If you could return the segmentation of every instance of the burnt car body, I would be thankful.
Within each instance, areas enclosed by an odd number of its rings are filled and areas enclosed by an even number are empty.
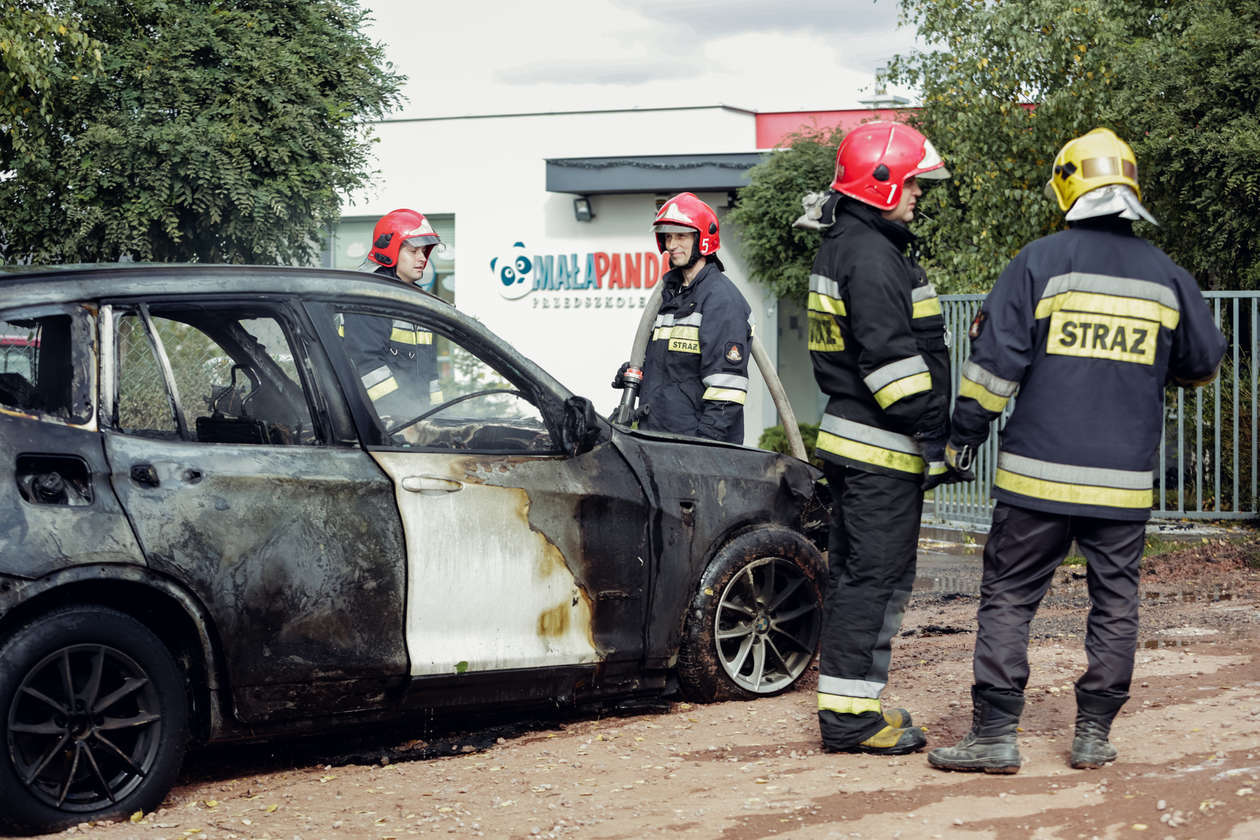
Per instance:
[[[0,796],[0,827],[33,832],[154,808],[174,782],[188,744],[309,732],[421,710],[586,701],[680,690],[697,700],[778,693],[797,681],[817,649],[824,567],[807,520],[821,512],[815,469],[797,459],[742,447],[640,432],[612,424],[480,324],[430,295],[371,275],[337,271],[235,266],[114,266],[0,276],[0,339],[24,354],[0,373]],[[419,346],[436,344],[442,377],[401,416],[382,411],[380,372],[346,350],[345,331],[353,317],[373,319]]]

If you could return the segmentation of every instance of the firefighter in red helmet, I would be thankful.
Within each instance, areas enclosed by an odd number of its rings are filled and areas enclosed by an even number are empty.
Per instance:
[[[825,604],[817,710],[823,746],[827,750],[898,754],[923,748],[927,738],[905,710],[882,707],[881,696],[888,680],[892,638],[898,632],[914,580],[923,490],[950,477],[944,462],[950,376],[945,324],[934,288],[909,251],[915,238],[909,229],[922,188],[918,180],[946,178],[949,174],[932,144],[917,130],[897,122],[877,121],[854,128],[839,145],[833,184],[812,221],[797,224],[822,230],[822,243],[812,268],[808,307],[810,352],[816,380],[828,400],[818,433],[816,453],[822,460],[834,502],[829,547],[830,576]]]
[[[410,419],[441,400],[434,334],[411,322],[365,314],[345,313],[342,326],[347,352],[367,393],[385,426]],[[409,209],[397,209],[383,216],[374,227],[368,258],[376,267],[374,273],[420,288],[431,253],[441,242],[438,234],[423,214]]]
[[[736,443],[743,443],[743,410],[748,388],[748,361],[751,338],[750,307],[727,275],[717,253],[720,243],[719,220],[711,207],[691,193],[682,193],[663,203],[652,224],[658,249],[667,256],[670,268],[663,278],[662,301],[645,356],[640,394],[639,428],[695,436]],[[625,364],[612,385],[621,388]]]

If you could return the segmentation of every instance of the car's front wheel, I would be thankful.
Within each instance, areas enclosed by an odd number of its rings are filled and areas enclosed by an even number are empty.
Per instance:
[[[175,781],[185,753],[188,735],[188,704],[181,669],[162,641],[142,623],[120,611],[82,604],[59,609],[24,625],[0,644],[0,709],[4,738],[0,762],[0,827],[22,832],[49,832],[87,820],[108,819],[155,808]]]
[[[763,527],[743,533],[723,546],[708,566],[687,612],[677,674],[685,697],[702,702],[770,695],[789,689],[808,668],[817,651],[822,621],[822,597],[825,569],[819,551],[800,534],[781,527]]]

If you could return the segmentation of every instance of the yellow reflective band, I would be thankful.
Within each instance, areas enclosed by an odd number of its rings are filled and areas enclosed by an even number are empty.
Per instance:
[[[1009,401],[1009,397],[1005,397],[995,394],[973,380],[963,377],[960,382],[957,397],[967,397],[975,400],[984,408],[990,412],[1001,413]]]
[[[1027,497],[1074,504],[1132,509],[1151,508],[1153,500],[1152,489],[1136,490],[1057,482],[1025,476],[999,468],[995,471],[994,486]]]
[[[699,341],[682,338],[670,338],[667,349],[671,351],[698,354],[701,352]]]
[[[821,294],[815,291],[810,291],[808,299],[808,309],[812,312],[824,312],[831,315],[844,316],[847,314],[845,305],[842,299],[835,298]]]
[[[741,390],[735,389],[713,387],[709,387],[703,392],[702,399],[713,401],[723,401],[737,403],[743,405],[746,400],[746,392]]]
[[[912,318],[917,319],[942,314],[941,304],[938,297],[934,297],[919,301],[914,302],[912,308]]]
[[[1046,348],[1047,354],[1104,359],[1150,365],[1155,361],[1158,326],[1152,321],[1123,317],[1063,311],[1056,311],[1051,316]]]
[[[933,476],[943,474],[949,469],[946,464],[942,462],[930,462],[928,466],[928,473]]]
[[[914,474],[921,474],[925,466],[924,460],[919,456],[891,450],[837,436],[828,432],[820,430],[817,436],[816,447],[821,450],[856,461]]]
[[[844,350],[845,346],[839,325],[832,315],[811,310],[808,314],[809,336],[808,350],[812,352],[839,352]]]
[[[877,698],[868,698],[850,697],[818,692],[818,709],[835,712],[841,714],[860,714],[868,712],[882,712],[881,700]]]
[[[392,375],[368,389],[367,393],[370,400],[375,402],[398,389],[398,384],[396,379]]]
[[[1179,322],[1180,312],[1155,300],[1080,291],[1067,291],[1039,300],[1035,314],[1036,319],[1048,318],[1054,311],[1069,310],[1086,316],[1094,314],[1124,316],[1157,322],[1169,330],[1175,329]]]
[[[397,343],[415,345],[428,345],[432,344],[433,336],[431,332],[425,331],[395,327],[391,330],[390,341]]]
[[[345,332],[344,323],[339,323],[337,327],[337,333],[339,337],[344,338]]]
[[[932,386],[931,374],[927,372],[922,372],[895,381],[875,392],[873,396],[881,408],[885,408],[903,398],[915,394],[930,391]]]

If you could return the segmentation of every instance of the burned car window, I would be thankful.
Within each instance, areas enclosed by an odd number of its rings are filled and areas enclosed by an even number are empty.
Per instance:
[[[389,445],[430,450],[460,450],[493,453],[550,453],[558,450],[536,404],[486,360],[449,337],[410,320],[362,312],[344,311],[336,313],[337,333],[361,391],[371,407],[382,437]]]
[[[321,443],[292,347],[278,319],[266,313],[200,307],[186,310],[154,308],[147,320],[139,310],[121,312],[115,329],[117,368],[116,426],[133,434],[189,439],[209,443],[288,445]]]
[[[90,385],[85,364],[75,365],[76,352],[84,361],[91,358],[90,326],[84,313],[41,314],[25,317],[20,313],[10,313],[0,317],[0,405],[22,412],[47,415],[72,422],[85,422],[90,415],[90,403],[85,394]]]

